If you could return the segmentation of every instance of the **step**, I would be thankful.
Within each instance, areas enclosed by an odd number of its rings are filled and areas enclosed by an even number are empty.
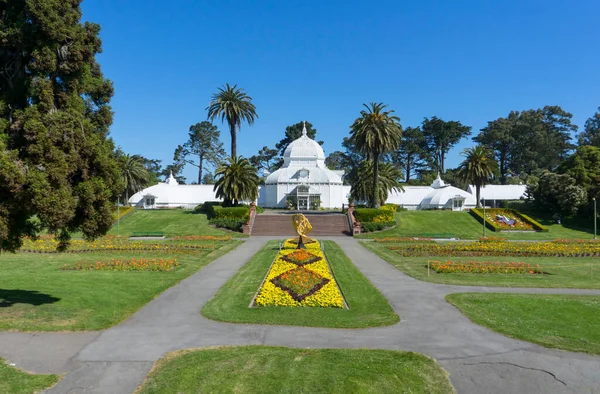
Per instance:
[[[297,235],[293,226],[291,215],[257,215],[252,230],[252,235],[259,236],[259,235],[292,236]],[[312,236],[333,235],[343,235],[348,233],[348,227],[346,215],[337,214],[313,215],[305,215],[314,229],[308,234]]]

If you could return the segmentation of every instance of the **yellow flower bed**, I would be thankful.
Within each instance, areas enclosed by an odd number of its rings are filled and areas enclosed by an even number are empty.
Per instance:
[[[279,253],[268,274],[254,302],[255,306],[285,306],[308,307],[331,307],[344,308],[344,300],[330,271],[326,258],[320,249],[314,247],[307,250],[312,255],[320,258],[320,260],[310,263],[304,264],[300,266],[291,262],[285,261],[283,258],[296,252],[296,249],[282,249]],[[290,292],[283,289],[277,285],[279,277],[288,273],[293,278],[288,281],[298,287],[302,287],[303,283],[294,282],[293,275],[293,270],[307,270],[310,274],[326,283],[321,286],[316,286],[312,288],[316,291],[310,291],[308,287],[306,292],[295,298]]]
[[[309,238],[304,237],[305,248],[311,251],[316,250],[320,250],[320,244],[317,240]],[[283,249],[296,249],[297,247],[297,243],[298,237],[294,238],[288,239],[284,242],[283,247]]]

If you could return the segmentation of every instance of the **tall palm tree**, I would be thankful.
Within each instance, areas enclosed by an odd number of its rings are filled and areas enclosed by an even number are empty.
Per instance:
[[[252,166],[248,159],[239,156],[228,158],[226,162],[221,163],[215,171],[215,175],[216,179],[214,189],[218,198],[223,198],[226,206],[232,202],[236,206],[240,200],[247,200],[254,201],[258,195],[258,188],[260,180],[257,174],[256,168]]]
[[[462,153],[465,157],[464,161],[460,164],[459,168],[458,176],[468,182],[475,185],[476,189],[477,208],[481,207],[480,188],[489,182],[488,181],[498,172],[498,164],[493,157],[493,153],[487,148],[479,145],[473,148],[466,148]]]
[[[256,108],[252,102],[252,98],[246,94],[245,90],[234,85],[232,86],[227,83],[222,87],[218,88],[218,92],[212,95],[210,105],[206,108],[208,111],[208,119],[212,121],[216,118],[221,118],[221,121],[226,120],[230,130],[231,138],[231,157],[237,157],[237,152],[236,148],[237,144],[236,132],[241,128],[242,121],[246,121],[250,126],[258,116],[256,112]]]
[[[133,155],[125,154],[120,157],[122,178],[125,188],[125,202],[127,202],[129,198],[129,194],[130,190],[134,194],[144,188],[149,183],[149,175],[144,163],[144,159],[139,155]]]
[[[362,201],[368,200],[372,198],[373,184],[373,178],[374,166],[372,160],[366,160],[361,162],[352,181],[350,194],[353,200]],[[401,191],[403,188],[400,182],[402,178],[402,172],[391,163],[380,163],[379,168],[379,177],[378,181],[380,185],[377,197],[379,204],[384,204],[387,199],[389,191]]]
[[[402,130],[399,117],[392,115],[394,110],[385,110],[387,106],[382,103],[370,103],[369,105],[363,104],[366,109],[361,111],[361,116],[355,120],[351,127],[351,139],[359,151],[367,155],[373,162],[373,189],[371,193],[370,203],[372,207],[379,208],[380,204],[378,197],[379,193],[379,159],[384,154],[396,150],[399,146],[402,134]]]

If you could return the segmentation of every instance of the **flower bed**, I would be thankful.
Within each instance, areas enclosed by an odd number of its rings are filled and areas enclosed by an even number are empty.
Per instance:
[[[72,240],[69,245],[69,249],[65,252],[75,253],[79,253],[109,251],[147,251],[167,253],[178,253],[191,254],[201,251],[214,249],[214,244],[186,244],[182,243],[178,244],[161,244],[156,244],[137,241],[130,241],[126,239],[108,236],[94,241],[76,240]],[[45,237],[34,240],[28,238],[24,240],[23,245],[20,250],[21,252],[38,253],[56,253],[59,244],[58,240],[52,237]]]
[[[600,243],[566,243],[544,242],[473,242],[471,243],[431,244],[426,243],[407,245],[393,245],[385,246],[390,250],[397,251],[400,255],[408,257],[413,256],[507,256],[534,257],[600,257]]]
[[[469,211],[473,217],[475,217],[479,222],[485,220],[486,227],[490,228],[493,231],[539,231],[546,232],[548,231],[548,227],[542,225],[531,218],[515,210],[509,209],[496,208],[486,209],[484,219],[484,210],[477,208]]]
[[[281,249],[270,269],[254,301],[253,306],[331,307],[344,308],[344,301],[324,255],[320,248],[318,241],[312,240],[307,245],[307,249]],[[290,239],[285,242],[288,246],[294,245],[294,239]]]
[[[230,241],[232,238],[232,236],[222,236],[202,235],[190,235],[186,236],[176,236],[172,237],[172,240],[177,241],[212,241],[221,242]]]
[[[305,246],[308,250],[313,250],[315,249],[320,250],[320,243],[317,241],[313,239],[307,237],[303,237],[303,242]],[[283,249],[297,249],[299,239],[300,238],[296,237],[295,238],[287,239],[283,244]]]
[[[522,262],[493,262],[485,261],[481,262],[475,261],[469,262],[437,261],[430,261],[429,265],[431,269],[438,273],[484,273],[507,274],[543,274],[538,265],[534,266],[530,264]]]
[[[96,262],[81,261],[69,266],[67,264],[60,269],[64,270],[85,270],[108,271],[144,271],[165,272],[171,270],[180,265],[176,259],[139,259],[133,258],[129,260],[113,259],[106,261],[94,261]]]
[[[384,238],[374,238],[374,241],[380,243],[407,243],[424,242],[429,243],[434,242],[432,238],[426,237],[388,237]]]

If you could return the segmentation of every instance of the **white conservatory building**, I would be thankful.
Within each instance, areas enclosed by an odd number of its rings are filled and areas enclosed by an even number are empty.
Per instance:
[[[349,186],[343,186],[344,171],[332,171],[326,167],[324,151],[318,143],[307,136],[306,126],[304,126],[301,137],[288,145],[283,155],[284,163],[282,167],[267,176],[265,183],[259,190],[258,205],[266,207],[285,207],[289,203],[301,210],[324,208],[339,208],[348,203],[347,196],[349,192]]]

